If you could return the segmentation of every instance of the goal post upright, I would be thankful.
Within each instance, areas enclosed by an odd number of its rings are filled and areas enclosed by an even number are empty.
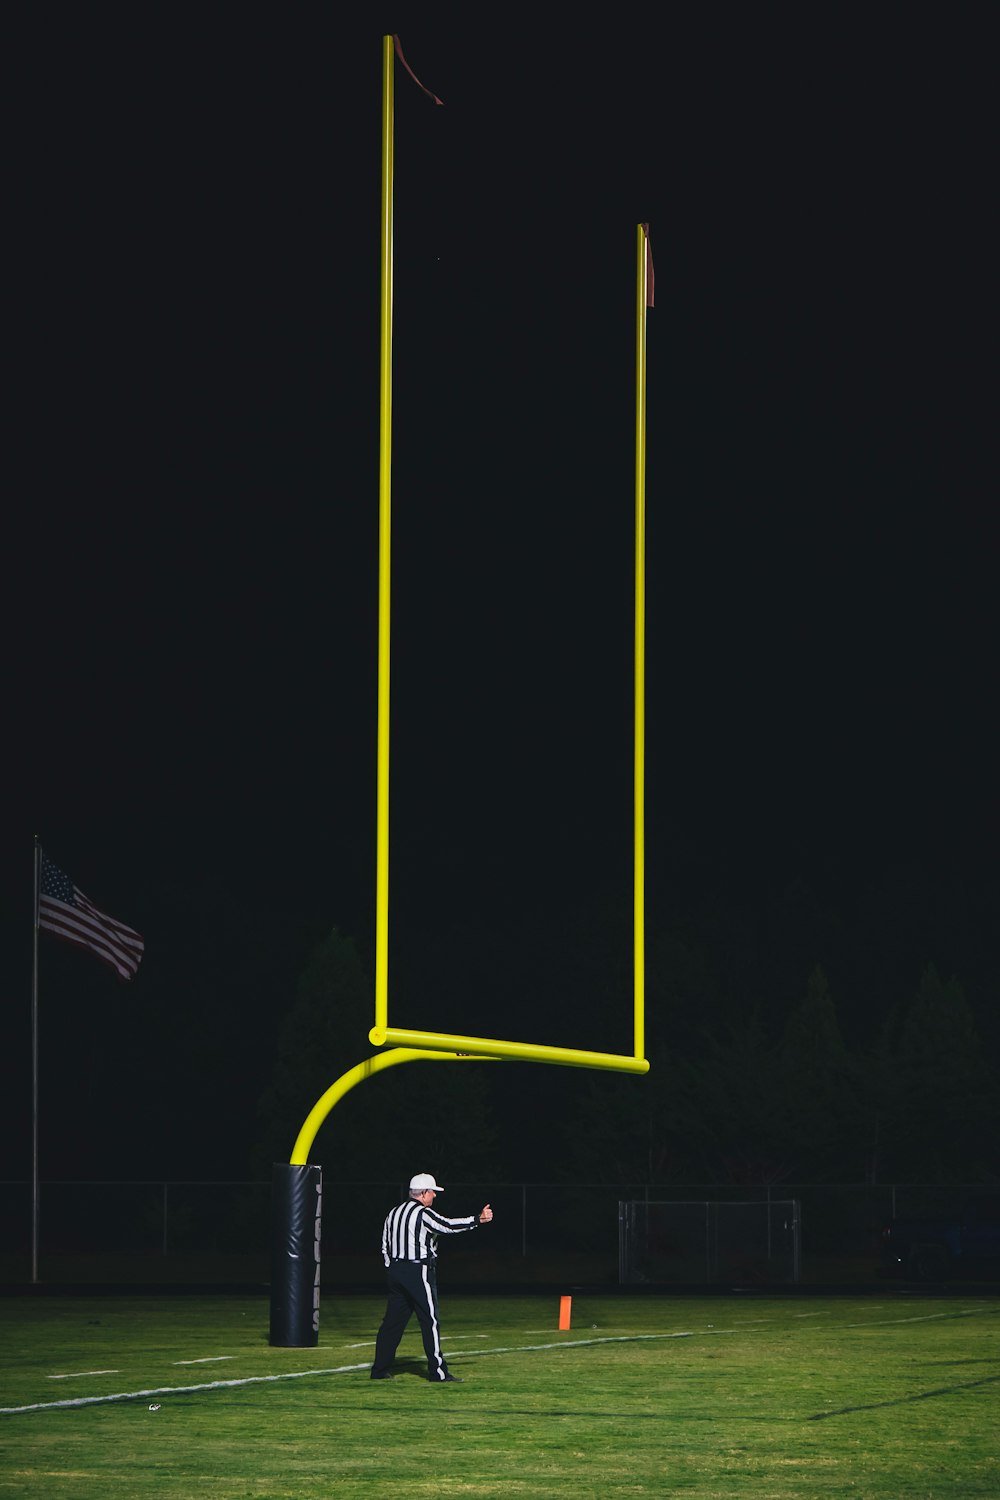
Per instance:
[[[637,226],[636,300],[635,491],[634,675],[634,730],[633,927],[634,1053],[636,1058],[644,1058],[645,944],[645,479],[646,457],[646,309],[653,303],[652,268],[648,223]]]
[[[388,963],[389,773],[390,600],[391,594],[391,467],[392,407],[394,103],[394,37],[383,36],[383,106],[382,131],[380,285],[380,413],[377,716],[375,996],[375,1025],[384,1026],[387,1022]]]

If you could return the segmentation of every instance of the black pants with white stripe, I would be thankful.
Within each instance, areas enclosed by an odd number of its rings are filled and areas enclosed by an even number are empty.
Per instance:
[[[380,1378],[389,1373],[400,1341],[412,1314],[416,1314],[420,1325],[430,1380],[443,1380],[449,1372],[441,1350],[435,1264],[393,1259],[387,1271],[388,1300],[384,1316],[378,1332],[371,1377]]]

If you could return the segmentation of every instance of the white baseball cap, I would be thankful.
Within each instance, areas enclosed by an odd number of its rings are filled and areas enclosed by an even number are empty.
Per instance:
[[[441,1192],[445,1191],[436,1182],[433,1175],[425,1173],[421,1173],[414,1176],[411,1180],[409,1186],[411,1192],[422,1192],[427,1191]]]

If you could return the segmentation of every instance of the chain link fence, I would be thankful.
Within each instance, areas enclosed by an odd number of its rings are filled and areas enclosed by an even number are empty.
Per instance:
[[[449,1183],[440,1209],[455,1216],[476,1212],[489,1200],[496,1216],[488,1231],[451,1240],[441,1267],[451,1283],[534,1282],[618,1283],[619,1277],[619,1204],[624,1200],[647,1203],[798,1201],[801,1218],[800,1280],[804,1283],[857,1283],[875,1281],[881,1229],[893,1215],[952,1215],[979,1188],[959,1185],[841,1184],[640,1184]],[[43,1181],[39,1189],[38,1280],[56,1282],[230,1282],[265,1285],[269,1277],[271,1182],[231,1181]],[[406,1194],[405,1182],[339,1182],[327,1177],[323,1190],[323,1282],[380,1285],[382,1268],[378,1248],[382,1221],[389,1207]],[[31,1280],[32,1220],[31,1183],[0,1181],[0,1282],[21,1283]]]
[[[713,1199],[666,1203],[642,1199],[619,1204],[619,1280],[622,1285],[653,1284],[796,1284],[800,1278],[800,1226],[798,1201],[781,1199],[730,1202]]]

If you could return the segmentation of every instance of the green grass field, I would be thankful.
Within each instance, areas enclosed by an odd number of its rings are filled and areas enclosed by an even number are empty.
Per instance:
[[[450,1296],[442,1286],[444,1342],[452,1368],[466,1383],[434,1387],[426,1381],[415,1323],[402,1344],[396,1379],[372,1384],[367,1376],[381,1299],[325,1294],[318,1348],[277,1350],[267,1344],[268,1305],[264,1298],[21,1297],[0,1300],[0,1496],[165,1500],[308,1500],[322,1496],[592,1496],[677,1495],[745,1500],[830,1497],[996,1497],[1000,1492],[1000,1301],[984,1297],[672,1297],[574,1296],[572,1328],[559,1333],[557,1298]]]

